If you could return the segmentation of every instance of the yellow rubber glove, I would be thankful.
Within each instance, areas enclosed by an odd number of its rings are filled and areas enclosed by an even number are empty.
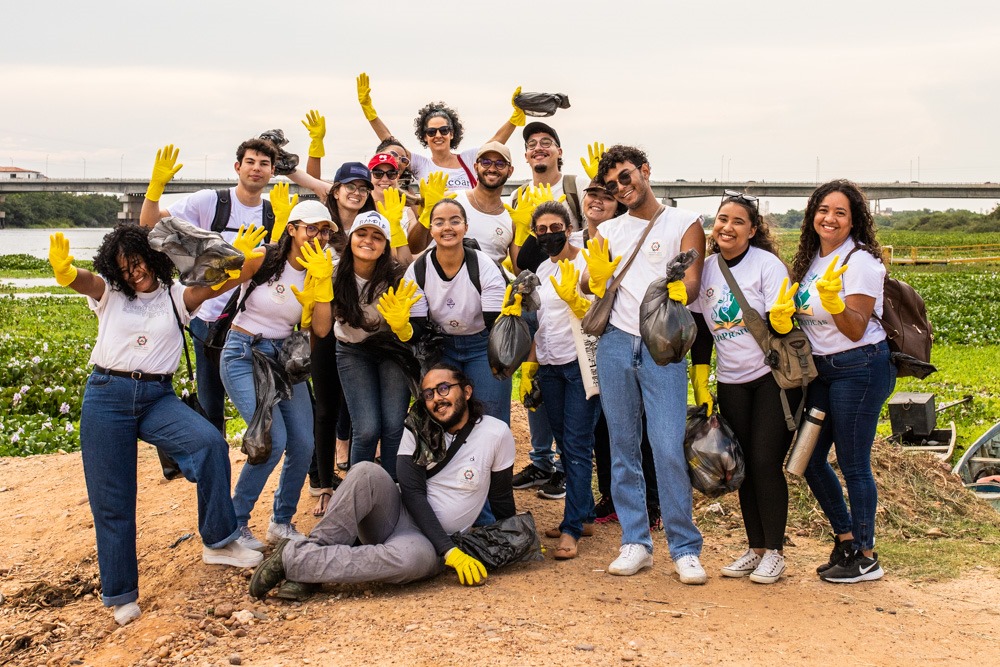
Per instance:
[[[371,96],[371,89],[369,83],[369,78],[367,74],[363,72],[357,78],[357,87],[358,99],[367,120],[372,121],[379,117],[373,106]]]
[[[315,304],[315,280],[307,273],[304,283],[304,287],[300,292],[295,284],[290,287],[293,294],[302,307],[302,313],[300,323],[302,329],[306,329],[311,326],[312,316]]]
[[[710,366],[706,364],[695,364],[690,366],[689,371],[689,377],[691,381],[694,392],[695,403],[698,407],[703,404],[707,404],[707,414],[711,416],[714,403],[708,386]]]
[[[323,158],[325,155],[324,140],[326,132],[326,128],[325,117],[319,114],[318,110],[311,110],[306,114],[306,119],[302,121],[310,136],[310,144],[308,154],[309,158]]]
[[[500,316],[521,316],[522,312],[522,300],[523,296],[519,293],[512,296],[512,285],[508,285],[506,289],[501,310]]]
[[[406,206],[406,198],[398,189],[390,187],[384,190],[384,196],[385,202],[376,202],[377,211],[385,217],[389,223],[391,234],[390,244],[393,249],[408,245],[407,231],[402,228],[402,221]]]
[[[832,315],[839,314],[845,309],[845,305],[839,294],[843,287],[843,283],[841,277],[848,267],[844,265],[839,269],[834,269],[840,256],[834,256],[822,277],[815,282],[817,293],[824,309]]]
[[[256,259],[264,256],[263,250],[257,250],[264,238],[267,234],[267,230],[263,227],[258,227],[251,225],[247,230],[241,225],[236,237],[231,243],[232,246],[243,254],[246,260]]]
[[[534,378],[539,368],[539,364],[535,362],[523,362],[520,367],[521,375],[519,390],[519,401],[524,402],[525,396],[532,391],[534,384]]]
[[[417,283],[402,279],[396,289],[390,288],[379,299],[376,309],[385,319],[390,328],[402,342],[409,341],[413,334],[413,330],[410,320],[410,312],[414,304],[421,299],[423,295],[416,295]]]
[[[667,283],[668,293],[668,298],[669,298],[686,306],[688,298],[685,284],[681,280],[678,280]]]
[[[225,284],[231,280],[239,278],[241,274],[241,269],[230,269],[225,272],[227,276],[219,282],[213,285],[211,285],[211,289],[217,291],[221,289]]]
[[[60,231],[50,236],[49,262],[52,267],[56,281],[62,287],[68,286],[77,279],[78,269],[72,265],[74,257],[69,254],[69,242]]]
[[[581,163],[586,174],[592,180],[597,176],[600,159],[605,151],[604,143],[595,142],[588,147],[588,158],[581,158]]]
[[[289,199],[289,184],[282,182],[276,182],[273,186],[269,194],[269,198],[275,217],[274,223],[272,229],[270,239],[272,243],[278,241],[285,230],[289,221],[290,212],[298,202],[299,198],[298,193]]]
[[[176,163],[179,155],[179,149],[175,149],[173,145],[167,145],[157,151],[152,173],[145,197],[151,201],[159,201],[163,194],[165,187],[184,165]]]
[[[564,203],[567,195],[563,194],[556,200],[553,194],[551,184],[542,184],[535,188],[532,194],[533,201],[536,206],[547,201],[557,201],[560,203]]]
[[[478,585],[488,577],[487,572],[484,566],[481,562],[466,554],[458,548],[454,547],[447,552],[445,556],[445,565],[452,568],[457,572],[459,580],[462,585]]]
[[[510,123],[519,127],[523,127],[526,123],[526,114],[522,109],[518,107],[515,101],[516,97],[521,94],[521,87],[519,86],[514,92],[511,99],[511,104],[514,110],[509,120]]]
[[[302,257],[297,258],[298,263],[307,270],[307,275],[313,278],[313,295],[316,303],[330,303],[333,299],[333,286],[332,277],[334,269],[333,260],[333,251],[329,248],[323,249],[318,238],[313,241],[314,247],[307,242],[301,248]]]
[[[794,296],[798,289],[799,284],[796,282],[789,288],[789,278],[784,278],[780,288],[778,297],[769,312],[769,320],[773,329],[780,334],[787,334],[792,328],[792,322],[791,317],[796,312],[796,307],[794,301]]]
[[[445,198],[456,198],[456,193],[445,194],[447,190],[447,177],[444,172],[432,172],[426,179],[421,179],[419,186],[420,195],[423,201],[422,207],[419,216],[419,221],[425,228],[430,229],[430,217],[433,207],[440,201]]]
[[[612,277],[621,259],[620,255],[612,260],[609,256],[608,240],[603,238],[603,245],[595,239],[590,239],[587,244],[587,249],[582,251],[588,267],[589,277],[588,283],[592,293],[599,297],[603,297],[606,291],[608,280]]]
[[[526,185],[521,188],[517,200],[517,204],[516,208],[505,203],[504,207],[509,214],[512,220],[514,228],[514,243],[519,246],[525,245],[524,244],[531,233],[531,221],[534,210],[537,206],[534,195],[530,186]]]
[[[576,317],[582,319],[592,303],[579,292],[578,285],[580,278],[580,274],[570,259],[563,259],[558,262],[560,273],[559,282],[554,276],[550,276],[550,280],[558,297],[567,303]]]

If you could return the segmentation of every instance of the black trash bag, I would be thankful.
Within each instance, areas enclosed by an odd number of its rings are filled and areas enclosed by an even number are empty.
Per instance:
[[[248,456],[248,464],[255,465],[263,463],[270,457],[272,444],[270,430],[273,419],[273,408],[279,401],[291,399],[292,387],[287,373],[275,360],[253,347],[252,350],[254,383],[256,395],[256,407],[252,418],[244,434],[241,451]]]
[[[493,572],[507,565],[518,562],[544,561],[534,520],[530,511],[512,516],[490,525],[473,527],[464,533],[456,533],[451,536],[452,540],[461,551],[481,562],[489,572]]]
[[[569,96],[561,93],[550,93],[528,92],[517,95],[513,102],[529,116],[538,117],[549,117],[554,115],[558,109],[566,109],[570,108]]]
[[[288,142],[281,129],[273,129],[262,133],[258,138],[267,140],[273,143],[277,149],[277,159],[274,166],[276,175],[288,175],[294,173],[299,163],[299,156],[286,152],[283,148]]]
[[[526,269],[517,276],[511,284],[511,297],[517,294],[522,294],[522,299],[521,303],[522,311],[530,312],[537,311],[540,306],[540,296],[538,292],[540,281],[534,273]]]
[[[543,404],[543,400],[540,388],[536,380],[532,385],[531,390],[527,393],[525,395],[522,402],[526,409],[534,411]]]
[[[682,279],[687,268],[691,266],[699,254],[693,249],[678,254],[667,267],[666,277],[651,282],[640,305],[640,331],[642,339],[656,364],[665,365],[683,360],[693,344],[696,334],[696,326],[692,315],[685,305],[668,298],[667,283]]]
[[[442,359],[443,353],[444,338],[443,333],[439,326],[428,318],[423,328],[421,335],[408,342],[419,365],[421,377]]]
[[[224,240],[219,233],[197,227],[177,217],[170,216],[160,220],[148,234],[149,246],[156,251],[165,253],[178,270],[180,283],[189,286],[209,286],[217,284],[227,278],[227,270],[241,270],[245,259],[242,253]]]
[[[689,408],[684,441],[684,451],[688,466],[688,472],[693,487],[708,497],[717,497],[738,489],[745,478],[745,464],[742,450],[732,430],[718,412],[707,417],[707,403],[695,408]]]
[[[305,381],[309,378],[311,370],[310,361],[311,356],[310,335],[308,330],[295,331],[284,340],[278,356],[278,364],[284,369],[288,376],[290,385],[295,385]]]
[[[898,377],[914,377],[918,379],[924,379],[929,375],[937,371],[936,366],[901,352],[891,352],[890,359],[893,364],[897,367],[897,373]]]
[[[404,427],[414,433],[416,445],[413,456],[413,460],[416,465],[424,468],[433,463],[437,463],[443,460],[447,452],[447,444],[444,437],[445,431],[442,425],[432,418],[423,401],[419,399],[412,403],[404,420]]]
[[[415,355],[414,346],[403,342],[393,333],[386,331],[381,331],[373,334],[358,344],[375,358],[380,359],[390,359],[402,369],[406,377],[412,396],[418,396],[420,388],[420,381],[422,377],[421,364]]]
[[[489,365],[492,373],[497,379],[502,380],[509,379],[529,356],[532,339],[528,325],[522,317],[510,315],[500,317],[496,322],[489,335],[487,352]]]

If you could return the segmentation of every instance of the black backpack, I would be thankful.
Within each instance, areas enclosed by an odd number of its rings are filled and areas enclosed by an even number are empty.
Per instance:
[[[231,211],[232,207],[229,189],[216,190],[217,200],[215,215],[211,226],[211,230],[220,233],[224,231],[238,232],[238,228],[232,228],[228,227],[231,215]],[[273,209],[269,200],[263,198],[262,219],[262,224],[268,233],[269,238],[275,221]]]
[[[463,244],[465,247],[465,263],[468,269],[469,277],[477,292],[482,293],[480,278],[478,254],[474,251],[478,248],[478,242],[474,239],[463,239]],[[421,254],[414,263],[414,272],[416,281],[421,290],[424,290],[425,286],[427,267],[427,257],[430,251]],[[468,241],[475,244],[475,248],[465,242]]]

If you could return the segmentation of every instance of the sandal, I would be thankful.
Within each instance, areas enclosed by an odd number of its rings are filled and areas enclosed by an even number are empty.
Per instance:
[[[557,560],[567,560],[575,558],[578,555],[577,540],[568,534],[563,533],[560,537],[559,543],[554,550],[554,558]]]
[[[329,500],[332,498],[332,492],[324,490],[319,494],[317,506],[313,509],[313,517],[321,517],[325,516]]]

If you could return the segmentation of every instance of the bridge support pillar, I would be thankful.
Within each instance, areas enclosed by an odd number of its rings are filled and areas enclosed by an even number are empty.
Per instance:
[[[119,197],[119,200],[122,205],[122,210],[117,215],[118,220],[138,224],[142,205],[145,197],[140,195],[124,194]]]

